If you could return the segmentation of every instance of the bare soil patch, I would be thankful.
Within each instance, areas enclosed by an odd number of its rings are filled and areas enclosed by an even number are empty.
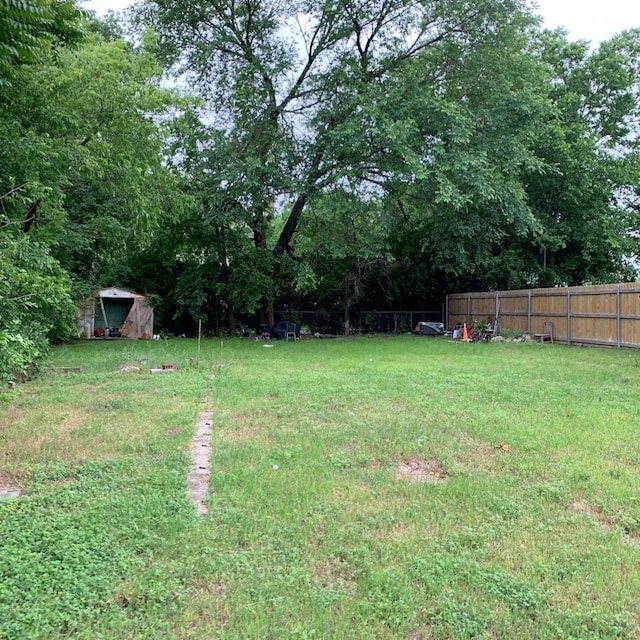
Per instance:
[[[353,590],[355,586],[351,570],[347,562],[340,556],[334,559],[325,558],[314,561],[312,571],[314,581],[321,587],[325,589],[333,589],[338,588],[347,591]]]
[[[6,472],[0,471],[0,499],[13,498],[20,497],[23,493],[20,480],[25,478],[19,473]]]
[[[117,373],[140,373],[141,370],[139,366],[128,364],[126,365],[121,365],[116,369]]]
[[[420,483],[441,482],[447,477],[447,473],[438,462],[431,460],[423,460],[412,459],[398,463],[395,474],[398,479],[409,479]]]
[[[572,504],[571,510],[579,514],[587,514],[604,529],[608,531],[621,528],[624,533],[625,539],[631,542],[638,542],[640,536],[636,533],[630,530],[614,516],[605,513],[598,507],[582,500],[575,499]]]

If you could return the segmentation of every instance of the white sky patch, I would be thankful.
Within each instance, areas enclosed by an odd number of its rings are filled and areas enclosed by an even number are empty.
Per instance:
[[[117,12],[121,11],[132,4],[130,0],[79,0],[79,3],[83,8],[95,11],[98,15],[103,16],[110,10]]]
[[[537,11],[544,19],[544,26],[552,29],[561,26],[567,28],[570,40],[590,40],[594,45],[624,30],[632,28],[640,28],[640,2],[635,0],[560,0],[535,0]],[[131,0],[86,0],[81,4],[84,8],[93,10],[100,15],[105,15],[109,10],[120,11],[131,5]]]
[[[544,17],[544,26],[551,29],[561,26],[567,29],[570,40],[587,40],[595,45],[604,40],[608,39],[624,30],[640,27],[640,2],[628,0],[565,0],[535,0],[538,7],[537,13]]]

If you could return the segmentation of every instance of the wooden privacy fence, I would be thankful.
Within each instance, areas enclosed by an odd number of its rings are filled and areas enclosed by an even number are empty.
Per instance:
[[[446,302],[446,323],[449,330],[459,322],[489,321],[493,323],[497,317],[501,330],[506,329],[531,333],[542,333],[544,322],[553,322],[554,339],[569,344],[574,343],[621,347],[640,347],[640,283],[620,283],[622,284],[489,292],[448,294]]]

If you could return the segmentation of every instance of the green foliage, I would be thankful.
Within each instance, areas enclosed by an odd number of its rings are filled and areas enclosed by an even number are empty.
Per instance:
[[[181,103],[174,94],[157,86],[161,73],[152,56],[144,50],[134,50],[121,39],[102,41],[93,39],[75,51],[63,50],[48,64],[22,69],[22,91],[9,93],[0,104],[0,135],[9,152],[0,162],[4,182],[3,193],[17,188],[4,204],[8,217],[53,247],[54,256],[78,279],[95,285],[118,284],[109,272],[135,247],[145,244],[161,216],[170,215],[176,199],[177,186],[163,159],[165,132],[157,120]]]
[[[478,136],[472,149],[468,148],[484,115],[456,92],[465,70],[480,49],[492,64],[499,64],[498,49],[515,32],[514,51],[522,50],[522,32],[532,22],[515,3],[461,3],[423,3],[419,6],[403,1],[363,3],[317,3],[295,9],[271,3],[250,2],[238,13],[216,1],[204,9],[197,3],[185,0],[179,3],[145,3],[139,19],[159,32],[162,54],[191,76],[211,105],[217,129],[190,143],[189,172],[199,166],[194,185],[207,207],[202,209],[207,221],[216,220],[218,238],[232,229],[254,243],[255,258],[262,262],[275,202],[284,214],[272,247],[273,259],[268,268],[235,279],[251,283],[252,301],[274,301],[288,280],[294,290],[317,285],[308,266],[290,272],[291,265],[282,256],[296,251],[295,235],[313,203],[326,202],[346,186],[355,202],[372,192],[377,197],[419,183],[427,211],[436,206],[443,219],[488,204],[477,216],[492,233],[494,243],[504,236],[504,225],[513,224],[524,234],[533,226],[522,189],[513,176],[521,165],[532,162],[522,140],[527,133],[504,140],[497,133],[519,123],[533,129],[538,110],[532,88],[520,109],[516,86],[494,109],[493,136]],[[444,252],[436,268],[460,256],[460,246],[448,249],[450,234],[437,246]],[[367,254],[355,257],[369,264],[372,257],[362,236],[357,245]],[[486,89],[485,112],[496,99],[496,86]],[[523,88],[522,68],[510,70],[512,82]],[[227,300],[243,298],[231,280]],[[291,24],[298,24],[301,33],[284,36]],[[331,286],[340,290],[341,274],[336,275]],[[357,282],[349,298],[358,301]],[[209,243],[215,253],[222,251],[219,243]],[[296,37],[307,43],[304,51],[295,42]],[[241,300],[242,308],[250,309],[249,300]],[[343,226],[327,223],[324,230]],[[457,266],[459,272],[475,260]],[[269,273],[269,278],[254,277],[258,273]],[[472,70],[464,79],[477,79]],[[477,234],[479,245],[487,234]]]
[[[279,300],[292,304],[352,305],[363,299],[377,307],[394,304],[421,306],[447,289],[467,287],[514,287],[623,280],[632,277],[638,222],[633,206],[638,176],[635,87],[639,75],[637,32],[622,34],[590,54],[585,44],[567,42],[565,34],[540,32],[535,17],[517,3],[424,3],[410,10],[404,0],[387,3],[316,3],[302,8],[250,1],[238,12],[217,1],[205,7],[189,0],[143,3],[138,19],[159,32],[159,54],[189,76],[210,107],[207,127],[194,111],[185,113],[174,129],[178,164],[196,207],[182,219],[176,245],[163,247],[176,255],[188,255],[189,270],[203,283],[201,312],[220,306],[250,314]],[[364,231],[362,210],[374,211]],[[287,31],[294,22],[301,32]]]
[[[540,232],[520,249],[520,269],[531,284],[544,286],[606,282],[633,279],[633,272],[625,258],[638,253],[637,238],[628,232],[638,226],[631,207],[639,173],[627,170],[635,165],[635,135],[630,135],[629,126],[638,116],[634,89],[638,79],[638,32],[631,31],[604,43],[591,54],[585,43],[569,43],[562,32],[545,32],[538,43],[543,61],[548,65],[548,94],[552,102],[553,110],[532,140],[532,148],[545,165],[545,170],[534,174],[525,170],[524,179],[531,208],[540,226]]]
[[[93,464],[64,471],[61,478],[40,473],[41,487],[61,479],[64,483],[61,489],[35,500],[27,500],[18,504],[0,503],[0,513],[7,536],[2,545],[2,587],[0,591],[0,608],[13,610],[13,616],[3,618],[0,628],[3,638],[35,638],[65,630],[72,631],[82,625],[92,607],[105,606],[113,578],[129,567],[124,548],[116,543],[117,528],[108,532],[101,525],[101,517],[96,511],[89,515],[84,509],[78,514],[79,498],[86,499],[92,494],[96,500],[107,486],[115,490],[114,476],[134,471],[129,464]],[[51,616],[43,612],[56,603]],[[117,522],[112,509],[110,518],[113,523]]]
[[[0,87],[11,84],[15,66],[25,64],[43,62],[50,54],[51,48],[58,45],[75,43],[82,39],[83,35],[80,22],[83,14],[76,6],[75,0],[3,0],[0,15]]]
[[[298,292],[313,298],[319,307],[331,308],[335,300],[343,305],[347,314],[350,307],[367,298],[369,288],[376,275],[385,271],[393,261],[388,244],[389,218],[379,198],[371,194],[359,194],[357,189],[335,187],[313,197],[306,216],[301,222],[295,245],[296,254],[303,260],[296,267],[296,287]]]
[[[146,37],[142,46],[134,47],[118,36],[117,25],[93,23],[94,31],[76,48],[61,46],[70,39],[59,37],[59,47],[43,47],[33,65],[15,65],[11,76],[21,88],[2,92],[0,99],[0,139],[5,151],[0,158],[0,240],[5,257],[0,263],[0,280],[9,287],[19,286],[20,294],[4,293],[1,323],[3,352],[2,381],[9,376],[26,376],[36,369],[46,350],[47,340],[68,339],[72,334],[70,291],[77,296],[102,285],[131,285],[128,256],[148,243],[161,217],[172,217],[181,206],[179,190],[165,159],[166,123],[170,111],[188,103],[159,85],[162,73],[149,49],[154,39]],[[72,3],[55,2],[35,11],[53,30],[62,30],[75,11]],[[31,3],[22,1],[15,10],[32,11]],[[9,256],[20,256],[14,265]]]
[[[590,283],[632,279],[637,271],[640,157],[637,132],[640,35],[635,29],[619,35],[592,52],[582,43],[570,43],[562,32],[543,32],[528,9],[518,1],[482,2],[317,2],[294,6],[251,0],[241,6],[215,1],[204,6],[193,0],[142,3],[135,45],[122,38],[123,28],[112,16],[103,22],[87,16],[81,43],[78,12],[71,2],[10,1],[0,23],[0,64],[19,90],[0,95],[0,188],[3,222],[45,245],[71,277],[75,294],[105,285],[118,285],[159,295],[159,324],[187,330],[195,319],[235,322],[235,314],[265,318],[272,307],[343,309],[345,320],[360,305],[370,308],[422,308],[440,303],[445,290]],[[200,100],[161,88],[160,58],[185,74]],[[1,48],[12,37],[17,46]]]
[[[31,376],[37,369],[46,355],[49,342],[68,339],[75,334],[75,309],[70,296],[71,283],[66,273],[60,270],[60,265],[51,257],[47,248],[26,238],[16,238],[0,229],[0,333],[0,385],[10,380],[23,379]]]

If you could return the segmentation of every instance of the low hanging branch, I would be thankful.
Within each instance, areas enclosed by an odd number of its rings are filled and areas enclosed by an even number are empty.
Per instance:
[[[33,298],[39,295],[39,293],[35,292],[36,293],[31,293],[11,298],[6,298],[2,299],[4,303],[14,303]]]
[[[29,184],[25,182],[23,184],[13,188],[9,191],[3,194],[0,194],[0,201],[1,201],[6,198],[10,197],[19,191],[25,188],[25,187]]]

